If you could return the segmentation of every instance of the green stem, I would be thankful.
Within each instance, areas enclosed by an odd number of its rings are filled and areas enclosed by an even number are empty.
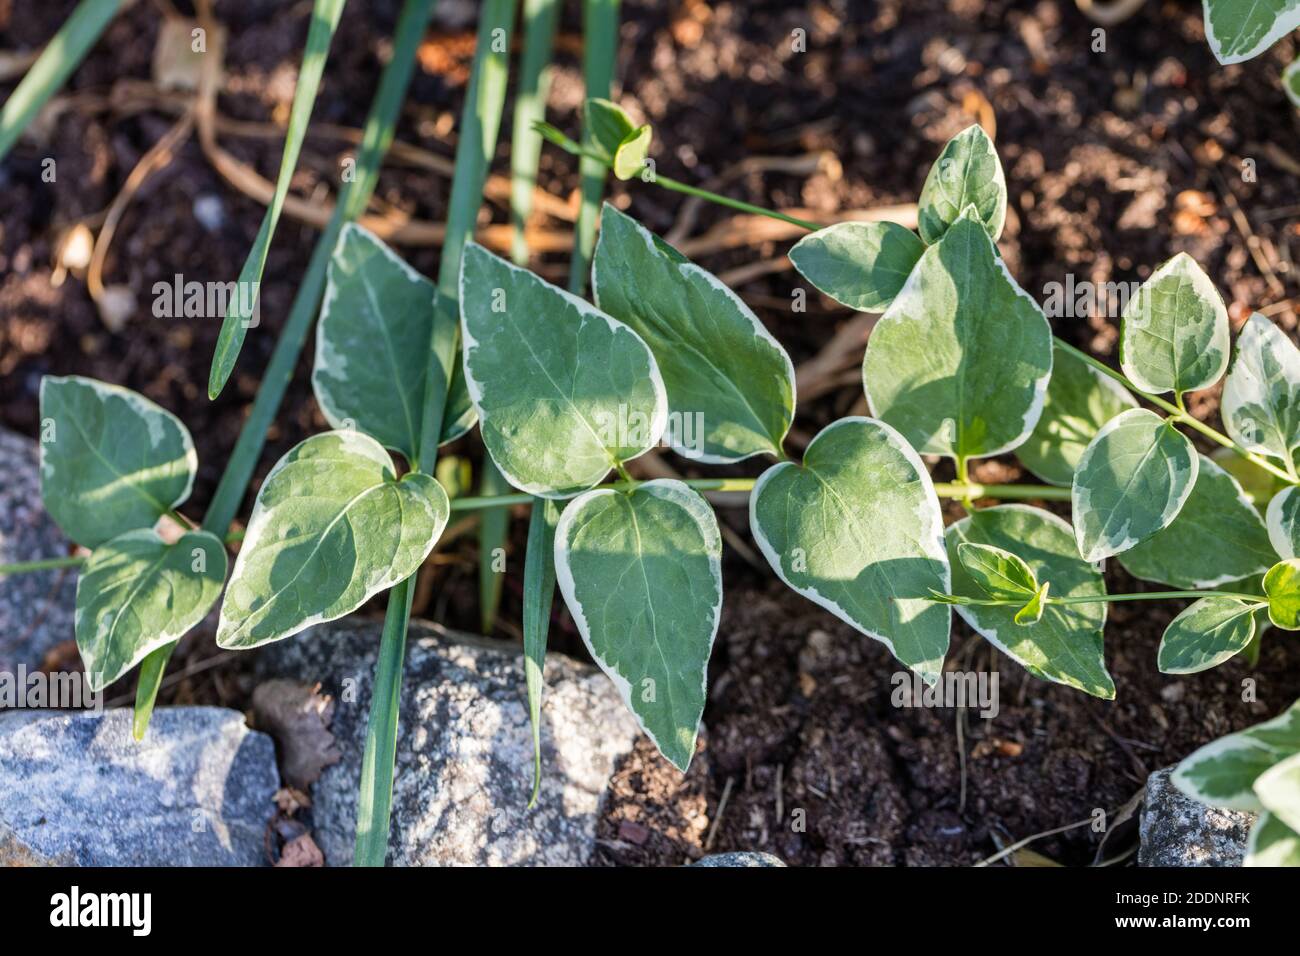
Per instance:
[[[26,573],[65,568],[80,567],[86,560],[82,557],[66,557],[37,560],[0,565],[0,575],[6,575]]]
[[[391,805],[400,701],[401,680],[407,635],[407,627],[414,593],[414,575],[397,584],[390,592],[375,672],[359,788],[358,818],[354,862],[356,866],[382,867],[385,862],[391,815]]]
[[[666,176],[656,174],[651,181],[669,190],[701,198],[717,204],[743,212],[764,216],[791,224],[809,231],[815,231],[823,227],[819,224],[804,220],[728,197],[684,183]]]
[[[380,165],[391,144],[424,29],[436,0],[406,0],[395,28],[393,54],[383,71],[365,125],[356,163],[355,178],[343,184],[331,219],[320,234],[248,416],[243,425],[204,518],[202,528],[220,536],[225,535],[233,523],[291,379],[322,298],[330,257],[344,224],[356,218],[368,204],[377,183]],[[141,737],[153,708],[163,669],[176,646],[175,642],[152,653],[142,666],[157,667],[157,679],[146,681],[143,669],[137,688],[136,731]]]
[[[1257,609],[1268,605],[1257,595],[1230,592],[1186,590],[1117,594],[1083,595],[1047,598],[1048,605],[1072,605],[1180,599],[1199,599],[1207,597],[1220,597],[1240,600]],[[977,598],[960,597],[962,605],[1021,607],[1027,599]]]
[[[618,47],[620,0],[583,0],[583,59],[585,94],[587,98],[609,99]],[[588,269],[594,248],[600,197],[604,187],[608,165],[603,160],[587,154],[593,142],[589,124],[584,120],[582,135],[584,153],[580,161],[581,203],[574,231],[574,244],[570,267],[568,290],[577,295],[582,295],[586,285]]]
[[[123,5],[123,0],[82,0],[47,45],[0,109],[0,161],[4,158],[41,108],[66,81]]]

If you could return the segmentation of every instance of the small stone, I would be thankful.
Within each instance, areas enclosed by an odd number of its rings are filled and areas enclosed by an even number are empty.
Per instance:
[[[0,671],[15,673],[20,663],[28,668],[40,667],[46,654],[65,640],[72,639],[77,571],[73,568],[0,576]],[[0,428],[0,564],[67,557],[71,546],[45,510],[40,496],[39,447],[35,441]]]
[[[716,854],[704,857],[690,865],[697,867],[752,868],[786,867],[785,863],[777,857],[771,854],[760,852],[745,851]]]
[[[1187,797],[1172,783],[1172,766],[1149,775],[1140,821],[1139,864],[1143,866],[1220,867],[1239,866],[1243,860],[1248,836],[1256,815],[1248,812],[1213,808]]]
[[[132,711],[118,708],[96,716],[47,711],[13,711],[0,714],[0,866],[43,864],[93,866],[250,866],[265,864],[265,829],[274,811],[273,796],[279,787],[272,739],[247,728],[239,712],[215,707],[158,708],[143,742],[132,739]]]
[[[617,759],[630,752],[639,731],[611,682],[598,671],[558,654],[547,655],[542,713],[543,781],[536,807],[527,809],[532,789],[533,751],[520,648],[412,621],[403,678],[388,858],[391,865],[584,865],[594,852],[597,815]],[[359,787],[374,668],[383,622],[354,617],[319,626],[263,649],[257,664],[262,679],[287,678],[321,686],[337,702],[329,729],[343,758],[325,770],[311,789],[313,834],[329,866],[349,864],[353,860]]]

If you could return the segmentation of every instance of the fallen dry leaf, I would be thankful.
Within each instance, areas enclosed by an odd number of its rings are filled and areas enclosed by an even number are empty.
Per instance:
[[[253,693],[254,727],[269,733],[276,741],[283,779],[291,786],[304,791],[317,780],[325,768],[339,761],[341,756],[329,727],[334,708],[333,697],[320,694],[320,685],[287,680],[270,680],[258,686]]]
[[[309,833],[303,833],[285,844],[279,861],[275,863],[275,867],[323,867],[325,863],[323,854]]]

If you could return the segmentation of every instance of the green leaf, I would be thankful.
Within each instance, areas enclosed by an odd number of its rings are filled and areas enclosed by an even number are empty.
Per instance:
[[[917,454],[895,430],[880,421],[854,417],[828,424],[808,445],[802,466],[786,461],[770,467],[757,481],[750,498],[751,529],[763,553],[779,577],[793,589],[887,647],[896,658],[931,683],[938,679],[949,641],[950,614],[946,606],[929,599],[931,592],[948,593],[950,576],[939,505],[931,480]]]
[[[652,137],[652,128],[647,124],[638,128],[624,138],[615,151],[612,170],[616,178],[625,181],[631,179],[641,173],[645,166]]]
[[[613,164],[620,147],[638,135],[640,130],[621,107],[605,98],[592,97],[585,100],[584,115],[585,128],[590,137],[591,149],[602,157],[608,164]]]
[[[644,453],[658,441],[667,422],[667,404],[662,380],[651,350],[633,330],[570,294],[470,242],[463,256],[460,294],[466,378],[480,420],[484,443],[502,473],[513,486],[542,497],[564,498],[595,486],[617,465]]]
[[[630,327],[651,348],[666,388],[669,408],[667,439],[679,454],[708,463],[727,463],[764,453],[779,456],[782,442],[794,418],[794,368],[786,352],[741,299],[709,273],[690,262],[631,218],[605,203],[593,264],[592,283],[597,307]]]
[[[351,222],[343,227],[329,265],[327,285],[318,328],[312,386],[325,418],[333,428],[360,430],[413,461],[417,455],[435,295],[434,284],[413,270],[374,235]]]
[[[1103,633],[1108,605],[1101,603],[1047,604],[1037,622],[1027,622],[1029,616],[1010,606],[958,605],[957,612],[975,631],[1038,678],[1070,686],[1102,699],[1114,699],[1115,687],[1105,667]],[[949,527],[945,535],[950,559],[964,543],[973,542],[1008,550],[1013,549],[1035,575],[1035,580],[1049,581],[1056,597],[1105,596],[1104,578],[1095,567],[1079,558],[1069,524],[1043,509],[1020,504],[1010,504],[979,510]],[[953,565],[953,593],[980,598],[980,588],[963,567]]]
[[[314,0],[302,65],[297,79],[281,163],[275,189],[252,247],[237,280],[238,295],[231,296],[215,350],[209,378],[208,397],[213,400],[220,394],[233,370],[248,329],[252,325],[269,247],[285,202],[315,101],[331,42],[346,0]]]
[[[1300,752],[1300,700],[1276,718],[1211,742],[1189,755],[1177,766],[1172,777],[1174,784],[1187,796],[1214,807],[1258,812],[1263,808],[1252,788],[1255,780],[1273,765]]]
[[[894,222],[841,222],[804,236],[789,252],[789,258],[797,270],[820,291],[841,304],[858,311],[884,312],[902,289],[926,247],[914,232]]]
[[[972,542],[962,542],[957,546],[956,555],[961,567],[981,591],[990,597],[1011,599],[1031,597],[1037,593],[1039,585],[1032,569],[1019,556],[1000,548]]]
[[[949,228],[973,205],[980,221],[991,240],[996,240],[1001,234],[1005,219],[1007,194],[1004,173],[993,142],[979,125],[972,125],[949,140],[929,172],[918,202],[918,224],[921,237],[928,245],[938,242]]]
[[[1278,763],[1258,776],[1253,785],[1254,792],[1265,810],[1293,830],[1300,830],[1300,754],[1295,754]]]
[[[1274,565],[1264,576],[1263,586],[1268,602],[1269,618],[1275,626],[1288,630],[1300,630],[1300,559],[1288,559]]]
[[[1300,558],[1300,494],[1297,494],[1297,486],[1291,485],[1278,492],[1269,502],[1265,517],[1269,542],[1278,555],[1284,559]]]
[[[522,627],[527,698],[534,752],[534,780],[529,806],[534,806],[540,792],[542,768],[541,741],[541,705],[544,688],[544,670],[551,611],[556,580],[554,540],[560,514],[558,503],[551,499],[533,498],[525,557]]]
[[[1028,603],[1015,612],[1014,623],[1020,626],[1025,626],[1040,623],[1049,598],[1050,582],[1044,582]]]
[[[1123,552],[1168,526],[1179,513],[1196,483],[1199,465],[1198,455],[1189,440],[1161,417],[1145,409],[1131,409],[1107,422],[1084,452],[1075,474],[1071,497],[1078,551],[1090,563]]]
[[[1255,312],[1248,320],[1237,339],[1234,359],[1224,383],[1221,412],[1227,433],[1245,449],[1288,462],[1294,460],[1294,452],[1300,445],[1300,351],[1288,336],[1266,317]]]
[[[1166,584],[1179,589],[1208,589],[1265,572],[1278,559],[1269,540],[1269,533],[1257,510],[1233,477],[1207,456],[1199,456],[1197,475],[1191,492],[1177,515],[1168,526],[1121,554],[1118,559],[1125,569],[1139,579]]]
[[[1211,452],[1210,458],[1231,475],[1238,483],[1257,511],[1263,516],[1267,505],[1276,494],[1290,485],[1271,472],[1263,469],[1231,448],[1221,447]]]
[[[87,378],[45,376],[40,386],[41,441],[41,492],[45,508],[68,537],[91,549],[127,531],[153,526],[159,517],[189,498],[197,467],[197,459],[190,433],[177,417],[133,391]]]
[[[967,211],[936,244],[925,251],[904,288],[871,333],[864,358],[864,385],[872,412],[898,430],[921,453],[955,457],[986,457],[1010,450],[1026,439],[1039,419],[1052,367],[1052,337],[1047,319],[1034,300],[1011,279],[982,226]]]
[[[1103,425],[1120,413],[1138,405],[1133,396],[1113,379],[1099,372],[1068,351],[1054,346],[1052,371],[1041,416],[1028,438],[1015,451],[1023,464],[1044,481],[1057,485],[1070,486],[1075,469],[1085,449]]]
[[[1293,104],[1300,109],[1300,58],[1297,58],[1286,67],[1282,74],[1282,84],[1284,91]]]
[[[1180,253],[1158,268],[1133,296],[1123,312],[1120,345],[1120,362],[1125,375],[1141,390],[1155,394],[1171,391],[1180,394],[1214,385],[1227,369],[1230,351],[1228,313],[1218,292],[1200,266],[1187,253]]]
[[[259,491],[222,607],[216,643],[226,649],[246,649],[285,638],[314,624],[343,617],[374,596],[414,573],[440,537],[449,515],[449,503],[443,488],[429,475],[411,472],[398,481],[390,458],[377,441],[359,432],[328,432],[306,439],[275,464]]]
[[[1254,606],[1234,598],[1220,597],[1205,597],[1186,608],[1170,623],[1163,636],[1158,650],[1158,668],[1163,674],[1192,674],[1220,665],[1246,648],[1255,635]]]
[[[1300,835],[1271,813],[1262,812],[1251,829],[1243,862],[1243,867],[1300,867]]]
[[[561,592],[592,658],[616,685],[627,706],[662,754],[684,772],[692,759],[706,696],[706,669],[718,627],[722,599],[721,540],[715,516],[703,497],[678,480],[655,480],[639,484],[631,494],[600,488],[572,500],[561,515],[555,538],[555,568]]]
[[[1241,62],[1260,54],[1275,42],[1300,25],[1300,0],[1204,0],[1205,29],[1208,42],[1217,59],[1224,64]]]
[[[128,531],[95,548],[77,583],[75,628],[78,647],[92,691],[100,691],[130,671],[154,651],[179,639],[202,620],[221,594],[227,568],[227,556],[221,540],[206,531],[189,531],[170,546],[151,528]]]

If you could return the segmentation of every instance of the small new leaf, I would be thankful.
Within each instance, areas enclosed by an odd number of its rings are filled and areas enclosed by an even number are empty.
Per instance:
[[[928,244],[938,242],[969,206],[974,205],[980,222],[990,238],[995,241],[1000,237],[1005,220],[1007,194],[1004,173],[993,142],[979,125],[972,125],[949,140],[929,172],[918,202],[918,221],[921,238]]]
[[[957,556],[962,567],[980,589],[993,598],[1007,598],[1012,600],[1036,596],[1039,586],[1033,570],[1018,556],[1001,548],[973,542],[961,542],[957,548]]]
[[[1268,602],[1269,618],[1275,626],[1288,630],[1300,630],[1300,559],[1288,559],[1274,565],[1264,576],[1263,585]]]
[[[1026,626],[1038,623],[1041,619],[1048,601],[1050,582],[1043,582],[1040,588],[1030,600],[1014,614],[1014,623],[1020,626]]]

